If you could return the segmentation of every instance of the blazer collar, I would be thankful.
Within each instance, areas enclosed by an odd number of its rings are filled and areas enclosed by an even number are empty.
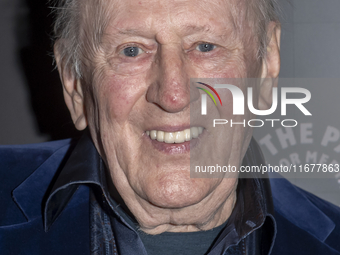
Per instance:
[[[273,199],[276,211],[278,212],[287,219],[295,225],[302,229],[306,231],[319,240],[323,242],[327,239],[327,237],[331,234],[335,227],[335,223],[322,211],[306,197],[308,193],[293,185],[288,181],[280,176],[282,175],[274,174],[271,177],[271,183],[273,194],[274,194]]]
[[[28,221],[32,220],[36,218],[41,217],[42,208],[42,204],[44,203],[46,193],[47,193],[51,182],[56,173],[64,163],[62,159],[64,158],[70,148],[70,144],[71,140],[69,138],[68,140],[58,141],[56,145],[61,146],[51,154],[30,176],[15,189],[13,190],[12,195],[13,199],[17,205],[21,210],[25,216]]]

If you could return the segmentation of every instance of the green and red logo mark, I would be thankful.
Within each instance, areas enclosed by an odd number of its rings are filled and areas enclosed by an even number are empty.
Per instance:
[[[222,107],[222,102],[220,97],[216,90],[211,86],[207,84],[201,82],[197,82],[197,83],[205,86],[215,93],[219,100]],[[199,87],[196,88],[203,90],[205,92],[211,97],[217,107],[217,104],[215,99],[211,92],[210,92],[207,90],[203,88]]]

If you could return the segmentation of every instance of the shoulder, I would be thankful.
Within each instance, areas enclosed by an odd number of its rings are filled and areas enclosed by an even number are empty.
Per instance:
[[[64,139],[66,140],[61,140],[42,143],[31,144],[17,145],[0,145],[0,161],[8,166],[13,165],[13,163],[18,163],[18,160],[25,159],[29,160],[29,161],[42,159],[46,156],[49,156],[62,147],[68,146],[72,143],[72,139]],[[32,155],[40,156],[38,159],[30,157]]]
[[[65,155],[74,142],[72,139],[65,139],[67,140],[62,140],[43,143],[36,144],[18,145],[1,145],[0,148],[0,179],[3,184],[14,183],[20,184],[20,181],[22,181],[27,177],[51,156],[61,150],[64,153],[60,153],[59,157],[60,161]]]
[[[66,139],[64,140],[55,141],[36,144],[16,145],[0,145],[0,162],[2,167],[0,169],[0,174],[10,174],[11,171],[16,170],[22,170],[29,173],[29,169],[34,169],[36,168],[49,157],[60,149],[64,148],[68,149],[73,143],[72,139]]]
[[[284,178],[273,178],[271,181],[272,192],[275,211],[275,216],[277,227],[277,234],[273,254],[340,254],[340,208],[308,192],[297,187]]]

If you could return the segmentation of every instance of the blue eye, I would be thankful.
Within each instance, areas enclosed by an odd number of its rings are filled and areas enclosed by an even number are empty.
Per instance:
[[[126,56],[129,57],[134,57],[138,55],[144,51],[138,47],[128,47],[124,49],[122,53]]]
[[[207,52],[211,51],[216,48],[216,46],[212,44],[208,43],[202,43],[204,44],[200,44],[195,48],[198,50],[202,52]]]

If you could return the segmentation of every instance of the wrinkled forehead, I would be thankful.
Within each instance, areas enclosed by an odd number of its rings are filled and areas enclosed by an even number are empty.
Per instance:
[[[188,32],[198,30],[212,31],[217,25],[231,31],[228,32],[237,32],[241,34],[246,32],[246,29],[249,34],[249,22],[247,22],[248,10],[248,5],[246,0],[153,0],[86,0],[82,2],[83,13],[82,22],[83,30],[96,35],[91,37],[99,40],[104,33],[113,33],[118,31],[122,33],[133,33],[139,30],[149,30],[153,34],[152,28],[160,30],[167,29],[169,26],[180,27]]]

